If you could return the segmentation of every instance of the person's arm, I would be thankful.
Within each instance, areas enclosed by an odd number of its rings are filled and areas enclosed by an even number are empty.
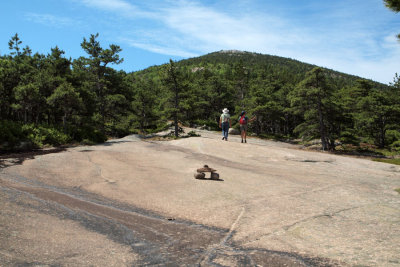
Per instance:
[[[248,121],[251,122],[255,120],[256,118],[256,116],[255,116]]]

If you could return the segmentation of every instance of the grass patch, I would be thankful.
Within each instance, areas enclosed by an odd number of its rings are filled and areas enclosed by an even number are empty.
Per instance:
[[[374,158],[373,161],[375,161],[387,163],[391,164],[400,165],[400,158],[389,159],[387,158]]]
[[[400,188],[398,188],[396,189],[394,190],[400,194]]]

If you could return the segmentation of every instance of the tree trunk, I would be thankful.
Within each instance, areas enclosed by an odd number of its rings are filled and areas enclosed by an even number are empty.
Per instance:
[[[319,122],[319,129],[322,143],[322,147],[324,151],[328,149],[328,145],[327,138],[325,130],[324,122],[323,117],[322,111],[321,104],[322,103],[318,102],[318,106]]]
[[[178,84],[176,78],[177,77],[174,77],[175,95],[175,110],[174,114],[175,132],[175,137],[178,137],[179,135],[178,117],[178,115],[177,111],[179,107],[179,89]]]
[[[27,121],[27,108],[24,108],[24,122],[26,125]]]
[[[384,119],[381,119],[380,132],[380,139],[379,146],[380,148],[384,148],[385,146],[386,141],[385,138],[386,131],[385,128],[385,124]]]
[[[175,132],[175,137],[178,137],[179,136],[179,132],[178,119],[178,118],[176,111],[174,116]]]
[[[63,119],[63,128],[65,134],[66,132],[66,125],[67,113],[68,112],[64,111],[64,115],[62,119]]]

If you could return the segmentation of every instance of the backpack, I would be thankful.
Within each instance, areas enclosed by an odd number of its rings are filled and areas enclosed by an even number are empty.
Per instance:
[[[230,118],[230,116],[226,114],[222,114],[221,119],[222,117],[222,122],[229,122]]]
[[[239,122],[241,124],[247,124],[247,120],[245,115],[244,115],[240,117]]]

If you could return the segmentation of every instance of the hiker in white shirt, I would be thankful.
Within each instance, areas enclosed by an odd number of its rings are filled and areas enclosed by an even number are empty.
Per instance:
[[[222,128],[222,140],[228,141],[228,135],[229,129],[231,126],[231,120],[229,112],[230,111],[226,108],[224,108],[222,112],[223,112],[220,117],[219,123],[219,127]]]

